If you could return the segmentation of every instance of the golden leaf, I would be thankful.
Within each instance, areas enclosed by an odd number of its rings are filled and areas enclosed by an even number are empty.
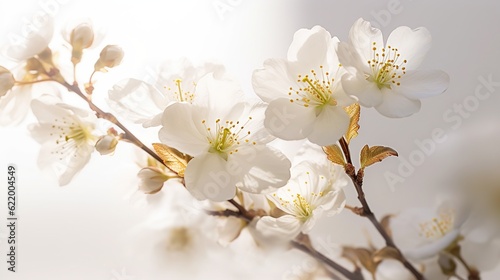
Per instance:
[[[349,144],[350,140],[352,139],[358,135],[358,131],[360,127],[359,125],[360,113],[360,106],[358,103],[354,103],[349,106],[344,108],[348,115],[349,115],[350,119],[349,127],[345,135],[346,142]]]
[[[167,167],[176,173],[179,177],[184,177],[184,173],[188,162],[189,161],[189,157],[177,150],[166,145],[159,143],[152,143],[153,147],[157,154],[163,161]]]
[[[380,223],[382,227],[391,238],[392,238],[392,231],[390,227],[390,221],[393,216],[394,215],[388,215],[384,216],[380,221]]]
[[[342,152],[339,146],[335,144],[333,145],[323,147],[323,151],[326,153],[328,160],[329,160],[334,163],[344,166],[346,163]]]
[[[370,147],[366,144],[362,149],[360,155],[361,170],[373,164],[381,161],[387,157],[392,156],[398,156],[397,152],[391,148],[382,146],[378,146]]]
[[[401,253],[396,249],[393,247],[385,247],[373,253],[373,260],[375,263],[379,263],[385,259],[392,259],[396,260],[403,261]]]
[[[349,260],[350,260],[356,267],[358,262],[366,269],[373,274],[374,273],[375,273],[378,265],[379,264],[375,262],[372,257],[372,253],[370,250],[363,248],[344,247],[342,253],[342,257],[343,257]]]

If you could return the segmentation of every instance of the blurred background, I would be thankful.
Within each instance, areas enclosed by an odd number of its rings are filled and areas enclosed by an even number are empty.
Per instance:
[[[268,58],[285,57],[295,31],[319,24],[341,40],[347,40],[349,29],[356,19],[362,17],[381,29],[386,38],[393,29],[402,25],[428,28],[433,36],[433,45],[421,67],[425,69],[442,69],[451,76],[450,88],[443,95],[423,100],[421,112],[405,119],[389,119],[370,109],[361,110],[360,136],[352,141],[352,151],[359,151],[364,144],[389,146],[398,151],[400,157],[389,159],[370,168],[365,177],[365,191],[373,210],[379,217],[408,207],[432,206],[436,196],[442,189],[464,187],[487,196],[498,195],[498,170],[500,166],[500,116],[498,108],[500,104],[500,3],[486,0],[477,1],[347,0],[336,1],[258,0],[242,0],[132,1],[23,0],[0,2],[0,45],[6,45],[42,15],[53,16],[56,30],[51,48],[64,49],[60,32],[69,21],[88,17],[103,36],[101,48],[107,44],[117,44],[123,47],[125,55],[122,65],[106,74],[99,74],[94,95],[96,103],[106,108],[105,98],[112,85],[124,78],[152,79],[152,70],[162,60],[186,57],[195,62],[213,60],[224,64],[229,72],[239,80],[248,94],[252,94],[251,73]],[[232,247],[226,252],[210,254],[189,265],[160,261],[152,251],[151,239],[146,229],[141,233],[141,225],[159,210],[150,206],[151,199],[137,192],[137,174],[136,152],[126,145],[120,145],[112,157],[94,154],[89,164],[65,187],[58,187],[56,179],[40,172],[36,164],[39,146],[29,135],[27,125],[36,121],[31,114],[18,126],[0,127],[0,169],[4,171],[9,163],[17,164],[19,181],[18,206],[18,273],[7,273],[5,261],[1,261],[0,274],[2,279],[138,279],[294,279],[284,276],[295,267],[304,265],[307,260],[302,254],[291,254],[286,262],[271,254],[265,254],[261,257],[243,254],[239,250],[246,245]],[[313,240],[328,240],[353,245],[367,245],[369,238],[378,245],[381,241],[368,222],[346,211],[340,215],[323,219],[313,232]],[[81,80],[87,79],[100,50],[98,46],[84,55],[88,62],[80,67]],[[3,187],[0,196],[0,220],[5,221],[6,210],[6,192]],[[155,142],[155,133],[142,134],[141,126],[130,126],[147,141]],[[6,248],[7,227],[0,226],[0,248]],[[499,268],[483,274],[484,279],[499,279]],[[348,188],[348,204],[357,206],[355,192]],[[3,57],[0,64],[10,67],[16,64]],[[431,139],[437,131],[442,134],[441,143]],[[478,89],[489,96],[479,99],[475,94]],[[0,172],[0,182],[6,182],[6,172]],[[297,147],[292,144],[285,149]]]

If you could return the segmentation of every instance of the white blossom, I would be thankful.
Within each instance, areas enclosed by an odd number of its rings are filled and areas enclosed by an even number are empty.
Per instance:
[[[296,32],[292,43],[288,51],[287,59],[269,59],[264,62],[264,68],[255,71],[253,75],[253,86],[257,95],[264,101],[269,103],[264,124],[272,135],[285,140],[309,139],[313,143],[323,146],[333,144],[346,133],[350,119],[343,108],[355,101],[344,93],[340,81],[341,76],[344,72],[337,58],[336,50],[339,40],[332,36],[321,26],[316,26],[311,29],[302,29]]]
[[[58,99],[52,96],[44,95],[37,99],[34,99],[31,103],[31,107],[34,114],[39,122],[30,128],[32,137],[42,145],[38,159],[38,164],[41,169],[51,169],[59,178],[59,185],[63,186],[68,184],[77,172],[78,172],[87,164],[94,149],[94,145],[96,138],[93,134],[96,117],[87,111],[61,103]]]
[[[359,99],[359,103],[366,107],[374,107],[380,113],[388,117],[406,117],[419,111],[421,106],[421,98],[429,97],[442,93],[447,89],[449,82],[449,76],[441,70],[417,70],[427,52],[430,48],[431,36],[428,30],[422,27],[413,30],[405,26],[398,27],[390,34],[385,45],[381,30],[372,27],[370,23],[360,18],[355,22],[350,31],[348,42],[341,42],[339,46],[339,59],[348,72],[342,78],[342,85],[347,94],[355,96]]]
[[[461,228],[467,217],[466,206],[459,200],[451,198],[441,199],[435,208],[409,208],[405,209],[399,214],[391,219],[390,225],[394,236],[394,240],[406,257],[413,260],[423,260],[435,256],[440,252],[447,247],[459,237]]]
[[[314,156],[320,155],[318,151],[309,150],[310,158],[299,162],[292,169],[292,177],[286,186],[267,196],[269,200],[285,213],[283,216],[276,218],[269,216],[262,217],[257,224],[257,230],[261,231],[264,235],[277,236],[284,238],[291,239],[298,235],[300,232],[307,233],[312,229],[318,219],[323,215],[331,216],[340,212],[343,208],[345,204],[345,196],[342,188],[347,184],[345,174],[340,166],[328,162],[325,155],[319,158]],[[304,153],[304,152],[298,154],[301,160]]]
[[[266,131],[262,125],[265,107],[262,103],[251,103],[242,101],[243,96],[241,90],[234,87],[234,83],[218,80],[211,75],[207,75],[199,82],[198,91],[202,91],[207,105],[203,106],[182,102],[172,104],[165,109],[162,118],[162,127],[159,133],[161,142],[193,157],[189,162],[185,171],[185,183],[188,190],[199,200],[208,199],[215,201],[221,201],[233,198],[236,193],[236,187],[245,192],[256,193],[269,192],[283,186],[289,179],[290,162],[282,153],[266,144],[273,139]]]
[[[162,62],[161,67],[158,71],[158,77],[154,77],[156,80],[152,83],[132,78],[123,80],[114,85],[112,90],[109,91],[109,104],[115,111],[124,117],[136,123],[140,123],[145,127],[159,126],[161,123],[161,117],[164,110],[167,106],[175,102],[197,103],[197,85],[199,80],[204,76],[211,72],[216,79],[223,79],[224,69],[222,65],[210,63],[205,63],[199,66],[194,66],[191,62],[186,59],[175,60]]]

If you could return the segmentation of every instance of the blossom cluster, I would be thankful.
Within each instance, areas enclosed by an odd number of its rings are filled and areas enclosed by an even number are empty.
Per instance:
[[[263,62],[263,67],[254,71],[252,77],[253,95],[244,93],[239,83],[218,63],[195,65],[186,59],[166,61],[159,71],[156,84],[129,77],[115,84],[108,92],[108,104],[113,113],[105,112],[93,103],[94,74],[119,66],[124,55],[122,48],[113,44],[103,47],[87,83],[78,84],[76,71],[87,49],[96,47],[100,43],[90,21],[71,27],[64,37],[71,54],[74,82],[61,72],[49,46],[52,37],[51,22],[43,31],[28,37],[26,47],[10,55],[23,66],[16,74],[0,66],[0,123],[15,123],[22,120],[30,108],[38,122],[29,127],[32,135],[41,145],[38,163],[40,167],[56,173],[59,185],[67,185],[88,162],[94,150],[103,155],[112,155],[120,142],[130,142],[148,154],[138,173],[138,190],[146,195],[157,195],[165,189],[174,189],[168,212],[194,204],[196,222],[161,216],[165,225],[169,232],[168,248],[176,252],[211,239],[200,227],[200,214],[218,217],[217,225],[211,224],[210,230],[219,232],[215,239],[220,244],[229,244],[247,230],[256,244],[293,245],[318,257],[307,237],[324,216],[331,217],[348,208],[356,214],[370,218],[386,240],[387,246],[379,250],[343,246],[343,253],[335,258],[349,260],[357,269],[346,277],[370,272],[379,279],[423,278],[434,267],[439,266],[443,276],[457,276],[455,259],[463,263],[471,278],[482,263],[466,264],[459,249],[474,247],[467,244],[488,242],[468,234],[466,221],[470,211],[460,199],[448,198],[440,200],[436,209],[406,209],[383,224],[378,222],[369,208],[362,189],[364,168],[398,153],[386,146],[364,147],[360,154],[360,166],[357,172],[352,162],[348,143],[358,134],[361,107],[374,109],[386,118],[405,118],[420,111],[423,99],[443,93],[448,88],[449,78],[443,71],[418,69],[430,47],[431,37],[426,28],[397,27],[385,41],[381,32],[361,18],[352,25],[347,41],[342,41],[320,26],[297,30],[285,58],[272,58]],[[140,125],[158,136],[151,149],[130,132],[118,118]],[[61,90],[77,93],[91,110],[65,104]],[[363,207],[346,206],[345,188],[353,184]],[[36,86],[51,81],[55,94],[33,97]],[[291,153],[278,144],[293,140],[301,140],[301,147],[297,153]],[[111,126],[104,132],[96,128],[97,118],[107,120]],[[487,239],[499,246],[498,228]],[[405,265],[390,266],[393,260],[399,261]],[[413,268],[417,264],[427,269]]]

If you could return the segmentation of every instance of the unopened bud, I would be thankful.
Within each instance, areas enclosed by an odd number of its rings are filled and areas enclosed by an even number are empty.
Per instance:
[[[96,150],[102,155],[107,155],[113,153],[119,141],[118,140],[115,136],[111,135],[104,135],[99,138],[95,145]]]
[[[139,186],[139,190],[147,194],[154,194],[158,192],[162,189],[164,182],[171,178],[171,177],[164,173],[160,168],[156,167],[145,167],[139,171],[138,176],[140,180]]]
[[[5,95],[8,91],[12,89],[15,84],[15,80],[13,75],[12,74],[9,70],[5,68],[0,66],[0,97]]]
[[[100,52],[100,57],[95,64],[95,71],[100,71],[104,70],[105,66],[107,68],[112,68],[119,65],[123,59],[124,53],[121,47],[114,45],[108,45]]]
[[[92,25],[89,23],[82,23],[78,25],[72,30],[72,31],[70,35],[70,44],[76,49],[82,49],[89,48],[92,44],[94,40],[94,33]]]

